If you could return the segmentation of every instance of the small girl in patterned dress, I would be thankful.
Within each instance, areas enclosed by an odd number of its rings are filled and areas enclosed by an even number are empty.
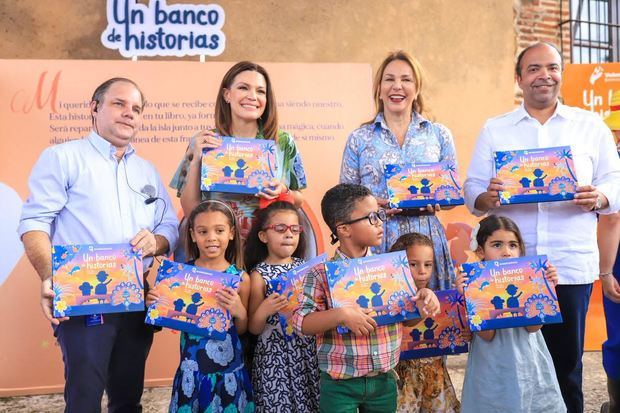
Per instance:
[[[192,211],[188,219],[186,242],[188,264],[215,271],[238,274],[241,276],[238,290],[227,287],[216,292],[217,304],[231,313],[233,320],[224,340],[217,340],[206,337],[180,332],[180,363],[173,380],[171,401],[169,408],[169,413],[195,413],[212,412],[251,413],[255,411],[252,396],[251,380],[244,364],[242,348],[238,334],[242,334],[247,328],[248,319],[246,310],[250,292],[249,276],[242,270],[241,243],[239,232],[234,213],[228,205],[218,200],[209,200],[201,203]],[[145,304],[150,305],[161,297],[153,290],[149,290]]]
[[[458,400],[444,361],[444,357],[437,356],[425,358],[408,360],[401,360],[395,369],[399,377],[397,412],[406,413],[428,413],[432,412],[451,413],[459,413],[461,404]],[[426,235],[415,233],[401,235],[389,251],[405,250],[417,289],[427,288],[429,280],[433,273],[434,261],[433,243]]]
[[[257,412],[280,412],[293,413],[318,412],[319,400],[319,375],[315,341],[315,337],[299,336],[294,334],[285,336],[280,323],[278,312],[287,302],[286,297],[273,291],[269,281],[303,263],[304,248],[303,231],[297,209],[288,202],[276,201],[258,212],[246,243],[245,253],[247,268],[251,270],[251,286],[249,331],[259,336],[255,351],[252,369],[252,378]]]

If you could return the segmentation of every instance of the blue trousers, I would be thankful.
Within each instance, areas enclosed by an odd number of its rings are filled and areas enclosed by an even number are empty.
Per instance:
[[[112,413],[137,413],[143,411],[140,402],[143,389],[145,364],[153,339],[153,328],[144,324],[145,312],[140,312],[118,314],[103,314],[105,324],[87,327],[83,316],[72,317],[55,328],[55,333],[63,355],[65,380],[65,413],[97,413],[101,411],[101,400],[105,389],[108,396],[108,411]]]
[[[562,395],[567,408],[568,413],[582,413],[584,408],[582,386],[582,358],[584,346],[585,326],[585,321],[592,289],[592,284],[583,284],[579,285],[557,285],[556,290],[563,320],[560,324],[543,325],[542,332],[553,360]]]
[[[603,296],[603,302],[605,314],[607,334],[608,338],[602,345],[602,355],[604,368],[608,377],[616,381],[620,380],[620,304],[615,303]],[[614,275],[620,283],[620,259],[616,258],[614,269]]]

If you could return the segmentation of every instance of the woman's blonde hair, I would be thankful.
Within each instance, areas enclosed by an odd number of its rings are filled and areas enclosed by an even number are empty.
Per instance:
[[[423,73],[420,63],[410,54],[403,50],[396,50],[388,54],[377,70],[373,82],[373,95],[376,111],[374,118],[363,124],[369,124],[373,123],[376,116],[384,111],[383,101],[380,99],[381,85],[382,78],[387,65],[396,60],[400,60],[405,62],[411,67],[417,92],[417,97],[413,101],[411,109],[419,114],[424,114],[424,106],[422,94],[423,77]]]

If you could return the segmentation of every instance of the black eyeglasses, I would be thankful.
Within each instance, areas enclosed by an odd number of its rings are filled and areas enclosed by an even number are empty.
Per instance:
[[[366,216],[355,219],[345,222],[339,224],[336,226],[351,224],[368,219],[369,223],[374,226],[380,223],[386,221],[387,215],[384,209],[380,209],[375,212],[371,212]]]
[[[285,233],[290,229],[291,233],[294,234],[299,234],[303,232],[303,227],[300,225],[275,224],[267,226],[262,229],[264,230],[271,229],[278,233],[284,234]]]

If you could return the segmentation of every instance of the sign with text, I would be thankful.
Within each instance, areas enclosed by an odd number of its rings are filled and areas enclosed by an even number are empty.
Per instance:
[[[221,29],[224,24],[225,16],[223,8],[215,4],[204,5],[182,4],[167,5],[165,0],[150,0],[148,5],[139,4],[136,0],[107,0],[107,16],[108,24],[101,36],[102,45],[110,49],[118,49],[121,55],[128,58],[136,56],[172,56],[201,55],[216,56],[222,54],[225,48],[226,37]]]

